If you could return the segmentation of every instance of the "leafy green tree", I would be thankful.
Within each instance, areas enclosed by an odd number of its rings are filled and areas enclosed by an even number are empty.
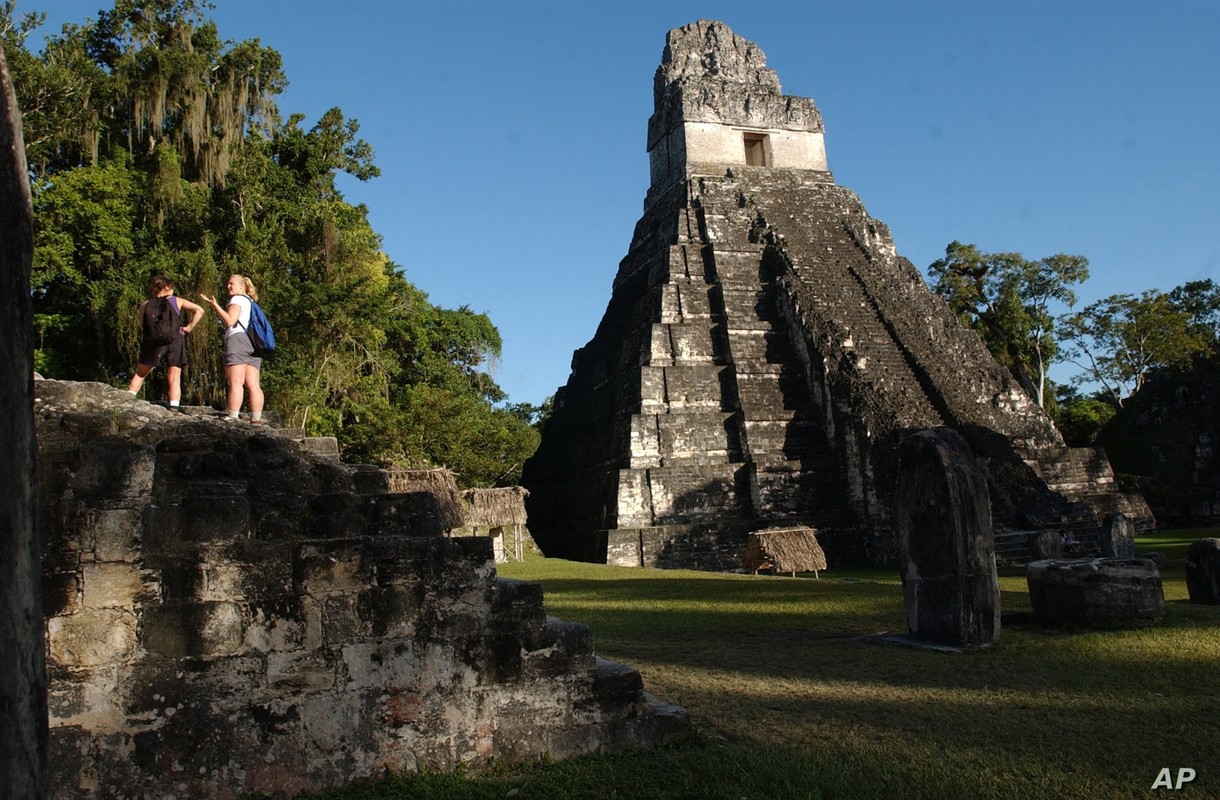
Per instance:
[[[514,416],[532,426],[541,433],[553,410],[554,400],[554,395],[550,395],[539,405],[532,404],[527,402],[507,404],[504,408]]]
[[[25,49],[25,38],[45,21],[45,13],[28,13],[17,16],[15,0],[6,0],[0,7],[0,36],[4,40],[17,95],[21,104],[28,167],[36,178],[59,167],[97,162],[94,147],[99,118],[97,88],[105,84],[107,76],[91,59],[79,27],[68,25],[61,35],[49,37],[41,59]]]
[[[953,241],[946,249],[946,256],[929,266],[929,275],[935,279],[934,291],[945,298],[953,312],[980,334],[992,354],[1009,368],[1028,394],[1041,406],[1048,406],[1048,368],[1059,356],[1056,321],[1050,307],[1057,302],[1071,307],[1077,299],[1070,287],[1088,279],[1088,261],[1080,256],[1058,254],[1035,261],[1027,260],[1018,253],[983,253],[974,245]]]
[[[36,246],[31,288],[34,300],[38,368],[53,373],[65,372],[93,380],[107,380],[120,360],[114,308],[136,306],[124,301],[144,297],[136,274],[139,177],[122,158],[105,164],[63,172],[54,181],[36,183],[34,198]]]
[[[222,41],[203,0],[117,0],[91,24],[66,26],[36,55],[25,49],[25,38],[40,21],[37,15],[16,16],[13,0],[0,0],[0,36],[13,53],[19,95],[30,98],[26,123],[34,190],[37,247],[33,282],[38,368],[47,376],[126,384],[138,349],[136,309],[153,274],[167,274],[184,297],[218,292],[229,272],[252,277],[281,343],[262,373],[270,404],[288,422],[313,434],[337,436],[347,460],[387,464],[451,466],[467,485],[488,486],[515,481],[521,464],[537,444],[537,431],[518,415],[497,406],[507,398],[489,373],[501,351],[500,334],[485,313],[436,307],[385,255],[364,207],[348,203],[335,184],[340,171],[366,181],[378,176],[372,147],[358,136],[359,123],[332,107],[310,128],[300,114],[282,121],[274,100],[286,84],[279,54],[253,41]],[[189,338],[184,401],[219,405],[225,396],[220,338],[204,330]]]
[[[1175,288],[1168,293],[1168,300],[1172,306],[1188,315],[1190,329],[1206,342],[1213,353],[1220,348],[1220,287],[1211,279],[1192,281]]]
[[[1141,388],[1152,370],[1188,367],[1196,355],[1206,352],[1209,342],[1193,321],[1192,314],[1171,299],[1171,295],[1155,290],[1146,290],[1140,295],[1116,294],[1094,302],[1079,312],[1065,316],[1061,322],[1064,338],[1068,345],[1065,356],[1083,371],[1074,379],[1076,383],[1094,382],[1102,386],[1106,394],[1118,405]]]
[[[1118,411],[1118,407],[1112,399],[1103,392],[1088,396],[1080,394],[1074,386],[1056,386],[1058,396],[1054,417],[1056,425],[1068,446],[1083,447],[1095,445],[1102,430]]]

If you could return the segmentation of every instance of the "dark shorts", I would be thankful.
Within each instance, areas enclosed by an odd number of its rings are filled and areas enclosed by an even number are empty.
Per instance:
[[[154,346],[142,344],[138,363],[146,366],[155,367],[159,365],[164,356],[167,366],[185,367],[187,363],[185,345],[185,337],[179,336],[166,345]]]
[[[226,336],[224,349],[223,362],[224,366],[237,365],[248,365],[260,370],[262,359],[253,355],[253,346],[246,332],[239,332]]]

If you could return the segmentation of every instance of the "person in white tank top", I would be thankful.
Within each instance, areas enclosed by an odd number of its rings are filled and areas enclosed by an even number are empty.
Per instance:
[[[230,298],[227,308],[221,306],[214,296],[200,295],[213,309],[225,326],[224,366],[227,384],[227,410],[229,418],[238,420],[245,393],[249,394],[251,424],[263,425],[262,415],[265,398],[259,382],[262,359],[253,355],[253,347],[246,332],[250,319],[252,301],[257,301],[257,291],[248,277],[234,273],[229,278],[226,285]]]

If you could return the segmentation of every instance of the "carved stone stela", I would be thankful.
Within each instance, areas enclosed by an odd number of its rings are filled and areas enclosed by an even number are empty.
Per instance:
[[[1049,528],[1093,536],[1105,513],[1122,510],[1132,520],[1150,520],[1142,500],[1118,495],[1104,455],[1072,454],[1048,419],[927,285],[911,263],[898,255],[886,225],[870,217],[856,194],[836,184],[827,164],[822,116],[811,99],[784,95],[761,50],[716,21],[701,21],[670,31],[654,83],[655,112],[647,124],[651,185],[603,318],[591,342],[574,353],[569,381],[559,390],[539,448],[524,470],[531,532],[546,554],[629,565],[734,569],[750,532],[780,525],[813,526],[829,558],[893,559],[896,551],[889,517],[900,441],[913,430],[945,426],[961,432],[986,467],[996,528],[1016,530],[1014,559],[1027,558],[1029,532]],[[1009,540],[997,536],[998,555]]]

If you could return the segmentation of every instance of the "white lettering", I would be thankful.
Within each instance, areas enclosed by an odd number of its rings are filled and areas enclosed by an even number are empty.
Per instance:
[[[1191,768],[1179,768],[1177,776],[1177,782],[1174,788],[1177,789],[1181,789],[1185,783],[1192,782],[1196,776],[1195,770]]]
[[[1170,768],[1162,768],[1151,787],[1152,789],[1163,788],[1173,788],[1172,774]]]

